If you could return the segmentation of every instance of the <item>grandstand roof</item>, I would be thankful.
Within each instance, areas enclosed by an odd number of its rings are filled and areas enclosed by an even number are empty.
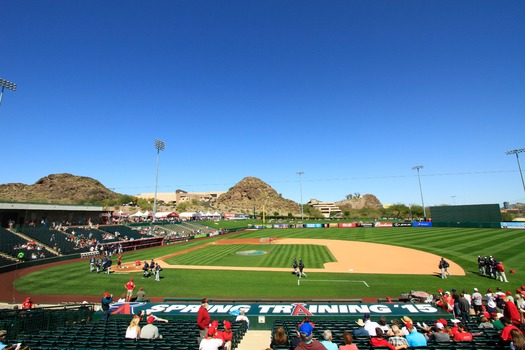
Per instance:
[[[86,211],[99,212],[103,211],[103,206],[72,205],[52,204],[24,203],[0,203],[0,209],[28,210],[50,210],[73,211]]]

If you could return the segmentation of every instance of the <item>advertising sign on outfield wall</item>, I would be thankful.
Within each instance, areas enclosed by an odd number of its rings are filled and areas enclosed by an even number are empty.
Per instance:
[[[412,224],[413,227],[432,227],[432,222],[428,222],[422,221],[424,222],[414,221]]]
[[[356,227],[356,223],[354,222],[350,223],[340,223],[338,224],[340,228],[354,228]]]
[[[525,222],[501,222],[501,228],[516,229],[525,229]]]
[[[370,314],[371,316],[392,315],[400,316],[407,315],[413,317],[450,315],[450,314],[429,304],[394,303],[388,304],[363,304],[331,303],[305,303],[299,302],[294,303],[236,304],[233,303],[217,304],[210,303],[208,310],[212,319],[215,318],[238,314],[240,310],[245,310],[247,316],[354,316],[358,317],[364,314]],[[151,313],[175,316],[189,316],[193,315],[197,316],[201,304],[175,303],[158,303],[132,302],[130,303],[116,303],[111,306],[111,313],[116,314],[135,314],[141,310],[145,311],[150,309]]]
[[[376,222],[375,225],[375,227],[393,227],[393,223],[391,222]]]

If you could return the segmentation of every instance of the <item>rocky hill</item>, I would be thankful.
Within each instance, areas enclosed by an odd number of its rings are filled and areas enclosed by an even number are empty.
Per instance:
[[[377,198],[377,197],[371,194],[367,194],[360,196],[355,196],[350,199],[346,199],[335,203],[343,212],[350,209],[357,210],[365,208],[372,208],[377,209],[382,208],[382,204]]]
[[[218,210],[252,214],[255,206],[255,212],[258,214],[262,212],[264,207],[267,214],[272,215],[279,212],[279,215],[285,216],[291,213],[294,215],[300,215],[300,205],[292,200],[282,198],[273,188],[258,178],[252,177],[246,177],[218,198],[217,204]]]
[[[74,204],[92,201],[117,198],[119,194],[109,190],[98,181],[92,178],[72,175],[70,174],[52,174],[39,180],[32,185],[28,185],[20,183],[13,183],[0,185],[0,201],[15,202],[49,203],[60,204]]]

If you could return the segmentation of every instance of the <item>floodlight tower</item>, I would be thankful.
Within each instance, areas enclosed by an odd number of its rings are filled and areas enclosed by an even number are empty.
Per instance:
[[[525,192],[525,183],[519,159],[519,153],[525,152],[525,148],[520,148],[522,149],[516,149],[507,151],[506,154],[508,155],[515,154],[516,156],[517,161],[520,174],[522,183]]]
[[[157,197],[158,179],[158,175],[159,159],[160,151],[163,151],[165,148],[165,143],[159,139],[155,139],[154,144],[157,151],[156,164],[156,174],[155,187],[155,191],[153,209],[153,219],[151,220],[155,220],[156,209],[157,201]]]
[[[426,222],[426,210],[424,204],[422,188],[420,178],[420,169],[424,168],[423,167],[422,165],[418,165],[413,167],[412,170],[417,170],[418,176],[419,185],[420,191],[421,199],[423,210],[424,218]]]
[[[0,95],[0,105],[1,105],[4,89],[7,88],[7,89],[12,91],[16,91],[16,87],[17,87],[16,83],[11,82],[4,79],[0,78],[0,84],[1,88]]]
[[[302,176],[304,173],[304,171],[299,171],[295,173],[298,174],[300,178],[300,192],[301,210],[301,218],[304,222],[304,210],[303,201],[302,184]]]

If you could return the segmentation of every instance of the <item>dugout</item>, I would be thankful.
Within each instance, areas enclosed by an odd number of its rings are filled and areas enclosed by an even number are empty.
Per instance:
[[[452,227],[475,228],[500,228],[502,219],[501,216],[501,211],[498,204],[481,204],[477,205],[465,205],[443,206],[430,207],[433,227]]]

